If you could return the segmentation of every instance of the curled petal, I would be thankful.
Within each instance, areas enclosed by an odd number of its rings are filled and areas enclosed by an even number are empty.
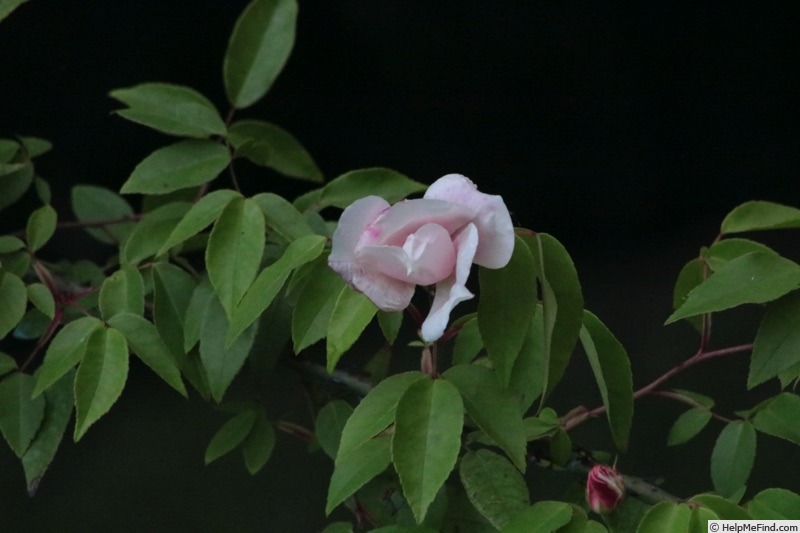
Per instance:
[[[414,293],[415,285],[392,278],[386,275],[363,266],[355,262],[344,262],[332,263],[328,265],[346,280],[348,284],[365,295],[380,309],[384,311],[402,311],[409,305]]]
[[[457,234],[454,240],[457,255],[455,272],[448,278],[436,284],[436,291],[431,309],[422,326],[421,331],[422,338],[427,342],[431,342],[440,338],[448,324],[451,311],[460,302],[472,298],[473,294],[465,286],[479,241],[479,235],[476,226],[470,223]]]
[[[329,258],[329,263],[333,269],[343,275],[332,263],[350,262],[354,261],[356,245],[370,224],[384,211],[391,206],[383,199],[376,196],[369,196],[358,200],[344,210],[332,238],[332,249]]]
[[[510,215],[501,197],[496,195],[489,195],[478,191],[476,185],[470,180],[461,174],[450,174],[441,178],[432,184],[424,195],[424,199],[435,199],[466,206],[476,212],[476,217],[473,221],[478,228],[479,244],[473,261],[477,264],[489,268],[502,268],[508,263],[513,252],[514,244],[514,230]]]
[[[414,233],[426,224],[435,224],[441,226],[451,234],[472,220],[476,214],[474,210],[466,206],[444,201],[434,200],[417,199],[403,201],[394,205],[389,209],[380,214],[374,222],[368,226],[357,246],[378,245],[403,246],[408,236]]]
[[[448,277],[453,271],[456,261],[455,249],[447,230],[437,224],[427,224],[408,236],[402,248],[397,246],[363,246],[356,254],[357,262],[369,268],[401,281],[423,285],[434,284]]]

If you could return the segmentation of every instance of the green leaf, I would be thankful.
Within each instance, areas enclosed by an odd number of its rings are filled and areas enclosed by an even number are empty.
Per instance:
[[[232,33],[225,56],[223,66],[223,75],[226,93],[230,102],[235,108],[240,109],[250,106],[263,97],[270,88],[285,64],[294,45],[296,21],[298,8],[295,0],[253,0],[244,10],[238,19]]]
[[[26,231],[28,246],[31,251],[37,251],[49,241],[55,231],[57,220],[57,213],[50,205],[46,205],[32,212],[28,220]]]
[[[558,428],[552,436],[551,435],[549,450],[552,460],[556,465],[563,466],[572,458],[573,447],[571,439],[568,433],[562,429]]]
[[[330,514],[337,506],[376,476],[385,471],[391,461],[391,449],[392,441],[387,437],[378,437],[361,443],[343,453],[341,444],[335,463],[334,470],[329,487],[326,505],[326,516]]]
[[[708,265],[712,270],[716,271],[732,260],[747,254],[755,252],[775,253],[772,249],[760,243],[751,240],[739,238],[731,238],[718,241],[710,246],[705,252],[705,259]]]
[[[4,209],[9,206],[15,203],[23,196],[30,186],[33,181],[34,176],[33,165],[29,162],[15,164],[0,164],[0,210]]]
[[[558,533],[586,533],[593,530],[588,528],[595,528],[600,525],[600,531],[606,531],[604,527],[595,522],[596,526],[590,526],[587,514],[582,508],[573,503],[571,507],[572,513],[570,521],[566,524],[558,529]]]
[[[535,312],[519,355],[514,363],[508,388],[510,391],[514,392],[519,400],[521,413],[527,412],[537,397],[541,395],[547,384],[547,378],[548,356],[546,352],[545,339],[544,312],[541,304],[537,304]]]
[[[295,354],[324,337],[327,333],[332,313],[340,293],[345,285],[340,276],[328,267],[325,262],[319,262],[309,276],[309,279],[299,296],[293,316],[292,325],[292,336]]]
[[[645,515],[636,531],[639,533],[684,533],[690,530],[691,512],[690,507],[684,504],[679,504],[671,502],[661,502],[650,509]]]
[[[85,434],[89,427],[108,411],[120,396],[128,376],[128,348],[125,338],[121,332],[113,328],[97,328],[89,339],[75,379],[75,393],[76,419],[74,437],[76,443]]]
[[[16,237],[8,235],[4,236],[0,236],[0,254],[4,254],[17,251],[22,249],[26,246],[23,241]]]
[[[678,276],[673,292],[673,310],[676,310],[684,304],[690,292],[699,285],[706,279],[706,264],[704,260],[700,258],[695,258],[684,265]],[[685,319],[699,332],[702,332],[703,325],[703,321],[702,317],[696,316]]]
[[[707,494],[701,494],[692,497],[689,501],[698,503],[709,509],[718,515],[720,519],[727,520],[748,520],[752,519],[749,513],[737,505],[730,501],[717,495]]]
[[[753,419],[753,424],[756,429],[767,434],[788,440],[800,446],[800,428],[796,422],[800,416],[800,396],[789,393],[782,393],[767,401],[766,405],[758,411]]]
[[[130,267],[123,267],[107,278],[101,288],[99,296],[99,305],[103,318],[107,320],[119,313],[126,312],[141,316],[144,312],[144,282],[141,274],[138,269]]]
[[[355,201],[366,196],[375,195],[383,198],[388,202],[393,204],[412,194],[425,191],[427,185],[417,182],[398,172],[387,168],[367,168],[348,172],[332,180],[323,188],[316,209],[330,206],[345,208]]]
[[[18,7],[29,0],[3,0],[3,2],[0,2],[0,21],[6,18]]]
[[[788,490],[777,488],[769,488],[758,493],[748,505],[747,509],[754,520],[796,520],[800,519],[800,496]]]
[[[254,120],[243,120],[235,123],[229,128],[228,137],[231,143],[237,149],[237,155],[241,155],[258,165],[271,168],[287,176],[315,182],[323,182],[322,174],[309,154],[296,138],[285,130],[273,124],[267,122]]]
[[[0,376],[5,375],[12,371],[17,370],[17,364],[14,358],[0,351]]]
[[[731,261],[691,291],[683,305],[668,318],[667,324],[686,317],[728,309],[747,303],[764,303],[774,300],[795,289],[800,285],[800,265],[771,253],[757,252],[744,255]]]
[[[523,477],[510,462],[501,456],[486,449],[467,452],[462,458],[460,464],[460,478],[470,500],[477,510],[497,529],[502,529],[512,517],[530,505],[527,485]]]
[[[164,263],[159,263],[153,267],[153,282],[154,286],[153,305],[153,321],[164,343],[176,358],[188,351],[184,349],[184,321],[192,294],[197,284],[190,274],[176,266]],[[199,340],[199,325],[196,332]]]
[[[19,143],[13,140],[9,139],[0,139],[0,164],[9,163],[17,154],[20,148]]]
[[[277,261],[264,269],[250,286],[235,309],[226,338],[227,347],[266,310],[284,284],[292,270],[315,259],[322,253],[326,239],[321,236],[309,235],[292,242]]]
[[[682,444],[689,441],[701,431],[708,423],[712,417],[712,413],[708,410],[702,407],[695,407],[681,414],[676,420],[669,432],[667,445],[672,446]]]
[[[86,185],[79,185],[72,188],[71,195],[71,201],[72,209],[77,219],[82,222],[94,222],[108,220],[120,220],[122,221],[97,228],[84,227],[86,232],[99,241],[108,244],[117,244],[124,240],[133,227],[133,222],[123,220],[134,215],[134,211],[126,200],[111,190],[101,187]]]
[[[525,472],[526,464],[525,456],[527,447],[525,428],[518,403],[513,396],[503,389],[493,371],[478,365],[459,365],[448,369],[442,377],[455,385],[461,395],[468,414],[478,425],[498,446],[504,450],[514,464],[520,471]]]
[[[188,353],[200,339],[203,325],[206,320],[211,308],[212,303],[217,300],[208,279],[204,278],[195,288],[192,294],[185,312],[184,333],[184,352]]]
[[[6,441],[17,456],[21,458],[28,448],[40,427],[44,418],[45,408],[45,399],[41,397],[33,398],[34,378],[29,375],[16,372],[0,380],[0,429]]]
[[[188,87],[164,83],[143,83],[132,87],[117,89],[110,92],[110,96],[128,106],[128,109],[118,110],[117,114],[129,120],[171,135],[204,138],[213,135],[224,135],[226,131],[225,123],[212,103],[200,93]]]
[[[774,302],[770,305],[760,324],[755,340],[750,366],[747,385],[750,389],[778,375],[782,372],[800,363],[800,291],[794,291]]]
[[[800,210],[795,208],[771,202],[761,201],[750,201],[734,208],[724,219],[721,226],[721,233],[734,233],[752,231],[800,227]]]
[[[47,181],[39,176],[34,176],[34,186],[37,196],[43,204],[50,204],[52,200],[52,191]]]
[[[432,501],[456,464],[461,443],[461,434],[463,423],[463,404],[458,390],[449,381],[421,379],[409,386],[398,403],[392,445],[392,460],[399,476],[405,497],[418,523],[422,522]]]
[[[337,455],[342,432],[346,424],[348,419],[353,414],[353,408],[346,402],[342,400],[333,400],[324,406],[317,415],[315,426],[315,435],[320,446],[327,455],[333,459],[335,459]]]
[[[572,508],[568,503],[553,501],[540,501],[531,506],[519,513],[502,529],[502,533],[547,533],[555,531],[570,522],[572,515]]]
[[[235,416],[226,422],[217,432],[212,438],[205,452],[205,464],[207,465],[213,461],[231,451],[245,440],[251,431],[256,420],[258,412],[252,410],[248,410]]]
[[[156,327],[151,323],[142,317],[128,312],[122,312],[115,315],[108,321],[110,325],[122,332],[132,351],[161,378],[183,396],[187,398],[187,393],[181,378],[180,372],[173,357],[163,342]]]
[[[381,432],[395,420],[396,409],[398,402],[410,385],[421,379],[426,378],[424,374],[418,371],[413,371],[394,375],[389,377],[381,382],[367,394],[356,407],[344,426],[338,452],[337,457],[344,455],[368,441]]]
[[[253,475],[260,471],[269,459],[273,451],[276,440],[274,426],[270,423],[262,412],[257,417],[250,432],[242,444],[242,448],[245,464],[249,473]]]
[[[527,335],[536,304],[536,282],[534,276],[536,265],[528,247],[522,239],[516,237],[514,252],[508,264],[502,269],[480,268],[480,281],[481,293],[478,308],[478,322],[480,333],[493,365],[502,384],[507,386],[516,359]]]
[[[224,189],[209,193],[192,205],[171,233],[156,255],[161,255],[165,253],[171,248],[198,234],[217,219],[226,207],[234,198],[242,196],[235,191]]]
[[[312,212],[316,212],[315,210],[319,209],[318,205],[322,194],[322,188],[318,188],[307,192],[297,197],[293,202],[295,208],[302,213]]]
[[[74,372],[69,372],[64,376],[52,387],[45,392],[44,399],[45,403],[44,418],[34,439],[23,456],[22,461],[29,496],[33,496],[37,489],[44,474],[54,458],[67,427],[73,408],[73,394]]]
[[[754,462],[756,447],[756,433],[752,423],[745,421],[733,421],[726,425],[718,437],[711,456],[711,475],[715,490],[722,496],[729,497],[745,486]]]
[[[686,390],[678,389],[673,389],[674,392],[680,395],[688,398],[692,401],[700,406],[704,407],[709,410],[714,407],[715,401],[710,397],[694,392]]]
[[[708,530],[708,524],[709,520],[718,520],[719,516],[711,510],[703,507],[693,507],[691,511],[689,530],[690,533],[706,533]]]
[[[614,441],[618,448],[624,452],[627,447],[633,413],[633,391],[630,364],[624,348],[600,320],[588,311],[584,311],[584,326],[580,334],[580,338],[591,366],[602,397]]]
[[[560,427],[557,417],[555,420],[549,420],[545,419],[541,417],[532,417],[523,419],[527,441],[531,441],[539,439],[553,432]]]
[[[34,158],[42,155],[52,149],[52,143],[46,139],[30,136],[20,136],[19,138],[27,155],[28,158]]]
[[[216,222],[211,233],[206,254],[206,264],[210,280],[228,317],[232,317],[234,310],[255,278],[261,261],[265,244],[265,232],[264,217],[258,206],[253,200],[237,198],[230,201]]]
[[[289,241],[292,241],[304,236],[314,233],[307,220],[292,204],[283,198],[273,193],[260,193],[252,198],[260,207],[263,211],[267,226]]]
[[[27,292],[28,298],[34,306],[46,316],[51,319],[55,316],[55,302],[52,294],[48,288],[42,283],[34,283],[27,286]]]
[[[484,347],[480,332],[477,318],[473,318],[463,325],[456,338],[453,350],[453,365],[467,364],[471,363]]]
[[[20,322],[13,330],[13,338],[21,340],[38,340],[46,331],[53,321],[36,308],[32,308],[27,311]]]
[[[356,341],[377,312],[377,307],[362,293],[354,290],[348,286],[344,286],[339,293],[330,316],[327,332],[327,372],[333,372],[340,358]]]
[[[544,336],[547,366],[546,395],[553,390],[564,374],[579,336],[583,317],[583,298],[580,283],[572,260],[565,248],[553,236],[543,233],[538,233],[530,248],[534,261],[537,265],[536,274],[542,287],[542,301],[544,316]]]
[[[32,395],[36,396],[55,383],[82,360],[89,340],[93,333],[103,325],[101,321],[93,317],[82,317],[68,324],[56,334],[48,347],[42,364],[36,371],[37,382]]]
[[[129,178],[123,185],[121,191],[124,194],[140,193],[145,194],[163,194],[190,187],[201,185],[212,180],[229,165],[230,158],[227,148],[216,141],[191,139],[181,141],[155,151],[138,164]]]
[[[217,298],[213,297],[207,302],[207,310],[203,317],[200,338],[200,357],[205,370],[212,397],[219,403],[222,399],[226,390],[243,365],[252,346],[257,332],[258,323],[254,323],[227,348],[225,346],[225,338],[228,328],[228,322],[225,312]],[[189,320],[187,313],[187,328]]]
[[[381,330],[385,338],[390,345],[394,344],[402,324],[403,318],[403,311],[388,312],[377,310],[378,322]]]
[[[31,257],[29,253],[23,250],[11,253],[3,257],[0,265],[6,273],[14,274],[19,277],[22,277],[26,275],[31,264]]]
[[[145,259],[156,255],[162,246],[189,208],[190,204],[183,202],[175,202],[161,206],[145,215],[134,227],[121,249],[120,260],[123,264],[137,265]]]
[[[21,279],[17,276],[9,272],[3,273],[0,269],[0,309],[2,309],[2,313],[0,313],[0,339],[6,336],[20,321],[24,316],[28,298],[25,286]]]

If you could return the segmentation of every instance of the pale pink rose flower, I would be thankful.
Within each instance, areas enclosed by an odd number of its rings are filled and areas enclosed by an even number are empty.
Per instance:
[[[586,498],[590,508],[595,512],[601,514],[609,513],[617,507],[623,499],[625,494],[625,490],[622,477],[614,468],[603,465],[595,465],[590,471],[588,477],[586,487]]]
[[[472,263],[494,269],[504,267],[510,259],[514,246],[514,230],[508,210],[500,196],[481,193],[473,182],[461,175],[451,174],[441,178],[431,185],[422,199],[406,200],[391,206],[379,196],[369,196],[356,201],[344,210],[332,240],[332,250],[327,263],[349,284],[366,295],[380,309],[386,311],[401,311],[409,305],[416,285],[435,285],[435,295],[431,309],[422,326],[422,338],[429,343],[441,337],[448,323],[451,310],[460,302],[474,297],[466,285]]]

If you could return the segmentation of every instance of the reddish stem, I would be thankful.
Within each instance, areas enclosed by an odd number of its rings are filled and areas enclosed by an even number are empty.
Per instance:
[[[725,356],[752,350],[754,344],[746,344],[707,352],[700,350],[692,357],[683,361],[660,376],[651,382],[633,393],[633,398],[637,399],[641,397],[652,393],[661,385],[672,377],[686,369],[699,363],[713,358]],[[588,419],[606,411],[606,405],[601,405],[591,410],[580,412],[576,415],[571,417],[566,417],[562,423],[562,427],[565,431],[572,429],[586,421]]]
[[[46,343],[50,340],[61,323],[63,316],[63,310],[59,307],[56,311],[52,320],[44,334],[40,337],[29,356],[20,367],[20,371],[24,372],[33,361],[38,353]]]
[[[105,227],[107,226],[140,220],[143,216],[143,214],[134,214],[123,217],[85,221],[67,221],[56,223],[56,230],[78,228]],[[15,232],[11,235],[20,236],[24,236],[27,231],[23,229]]]

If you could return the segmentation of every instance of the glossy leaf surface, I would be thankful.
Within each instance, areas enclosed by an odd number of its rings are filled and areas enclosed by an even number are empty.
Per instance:
[[[88,341],[84,355],[75,378],[75,394],[76,416],[74,438],[76,442],[85,434],[89,427],[108,411],[122,393],[128,374],[128,349],[126,340],[121,332],[113,328],[97,328]]]
[[[227,96],[233,106],[240,109],[250,106],[265,95],[282,69],[290,54],[294,43],[295,29],[298,8],[295,0],[254,0],[247,6],[238,19],[232,33],[225,56],[223,66],[223,75]]]
[[[227,148],[217,142],[209,140],[184,140],[155,151],[138,164],[131,175],[121,188],[123,194],[141,193],[146,194],[163,194],[190,187],[201,185],[214,179],[231,162]]]
[[[536,303],[536,282],[534,277],[535,263],[528,247],[522,239],[516,237],[514,252],[508,264],[502,269],[480,269],[481,297],[478,306],[478,323],[481,336],[501,383],[505,385],[509,382],[511,371],[528,332]]]
[[[446,380],[421,379],[409,386],[398,403],[392,445],[392,461],[399,476],[405,497],[418,523],[423,521],[430,505],[455,465],[460,447],[463,422],[463,404],[458,390]]]

